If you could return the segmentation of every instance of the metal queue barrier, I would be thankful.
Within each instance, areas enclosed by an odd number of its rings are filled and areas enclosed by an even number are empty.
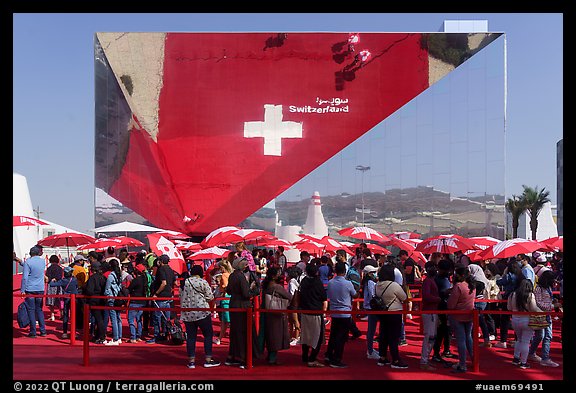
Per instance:
[[[431,314],[444,314],[448,315],[465,314],[473,314],[473,328],[472,332],[473,348],[472,371],[478,373],[480,368],[479,355],[479,314],[499,314],[522,315],[540,314],[563,317],[563,312],[550,311],[537,313],[533,312],[517,312],[498,310],[416,310],[408,311],[404,302],[402,311],[374,311],[360,309],[358,305],[363,299],[354,299],[352,311],[337,311],[327,310],[321,313],[328,315],[339,314],[367,315],[372,314],[401,314],[405,317],[409,313],[414,315]],[[217,308],[213,307],[205,308],[185,308],[179,307],[163,308],[163,310],[179,312],[186,311],[216,311],[243,312],[247,313],[247,337],[246,366],[249,370],[253,367],[252,336],[253,323],[258,329],[257,316],[260,312],[273,313],[318,314],[319,310],[271,310],[258,308],[258,297],[254,297],[255,304],[254,308]],[[84,303],[83,314],[84,322],[83,337],[83,366],[89,366],[90,339],[89,326],[90,309],[115,310],[127,311],[131,309],[130,305],[118,307],[108,306],[92,306]],[[28,294],[13,294],[13,297],[39,297],[70,298],[73,305],[77,298],[90,298],[136,300],[149,300],[153,298],[139,297],[130,297],[92,296],[68,294],[51,295],[41,294],[36,295]],[[70,345],[75,345],[76,327],[76,316],[75,307],[70,307]],[[138,310],[147,311],[158,311],[156,307],[138,307]],[[155,300],[179,300],[179,298],[169,297],[156,297]],[[482,299],[481,302],[504,302],[507,300],[494,300]],[[411,302],[419,302],[422,298],[412,298]],[[212,301],[230,299],[223,297]]]

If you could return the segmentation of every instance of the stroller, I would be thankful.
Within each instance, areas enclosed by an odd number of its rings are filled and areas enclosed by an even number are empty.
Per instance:
[[[162,317],[165,321],[167,329],[167,338],[171,340],[174,345],[181,345],[185,342],[186,338],[186,334],[182,327],[182,325],[177,315],[174,319],[174,322],[167,318],[163,311],[160,311]],[[157,301],[153,301],[155,307],[161,310],[156,302]]]

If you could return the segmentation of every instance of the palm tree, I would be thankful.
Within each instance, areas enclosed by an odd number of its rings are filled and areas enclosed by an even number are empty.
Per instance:
[[[549,197],[550,193],[543,188],[539,190],[537,185],[534,189],[523,184],[524,191],[522,195],[526,208],[530,217],[530,227],[532,235],[532,240],[536,240],[536,236],[538,225],[538,216],[544,205],[550,201]]]
[[[519,218],[526,210],[525,200],[515,195],[514,195],[506,201],[505,206],[508,211],[512,215],[512,220],[513,238],[517,238],[517,234],[519,225]]]

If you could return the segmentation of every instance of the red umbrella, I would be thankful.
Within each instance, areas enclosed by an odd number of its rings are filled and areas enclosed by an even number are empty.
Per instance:
[[[182,254],[171,241],[160,235],[154,234],[147,234],[146,237],[148,238],[149,244],[151,249],[157,256],[166,255],[170,258],[169,265],[173,271],[181,275],[187,268]]]
[[[408,252],[414,251],[416,246],[410,242],[406,240],[394,237],[391,237],[389,241],[384,242],[382,243],[388,246],[393,246],[403,250],[410,251]]]
[[[13,227],[26,226],[34,226],[45,225],[49,225],[48,223],[43,221],[36,218],[25,216],[13,216]]]
[[[546,246],[546,251],[563,251],[563,236],[559,236],[555,237],[552,237],[539,242]]]
[[[345,228],[337,232],[341,235],[363,240],[372,240],[382,242],[389,240],[388,237],[373,229],[368,227],[348,227],[350,228]]]
[[[467,238],[479,249],[475,250],[468,250],[463,253],[468,256],[471,261],[478,261],[483,260],[480,254],[481,251],[491,246],[500,242],[501,240],[488,236],[481,236],[477,237],[473,237]]]
[[[42,239],[38,241],[38,244],[45,247],[67,247],[67,254],[69,254],[69,247],[77,247],[86,244],[92,243],[96,240],[94,237],[80,233],[72,232],[64,232],[66,233],[55,234]]]
[[[484,260],[484,259],[481,255],[481,254],[483,251],[483,249],[479,250],[471,250],[464,252],[470,260],[471,261],[475,262]]]
[[[179,250],[198,251],[202,249],[200,243],[192,242],[187,242],[179,240],[176,240],[175,243],[177,249]]]
[[[252,240],[256,240],[268,238],[273,235],[269,232],[264,230],[254,229],[239,229],[222,236],[220,244],[230,244],[242,241]]]
[[[128,246],[133,247],[141,247],[146,245],[139,240],[131,237],[123,236],[116,236],[118,237],[104,238],[100,238],[91,243],[83,245],[77,248],[81,250],[92,249],[101,249],[109,247],[124,247]]]
[[[294,248],[295,247],[300,251],[307,251],[312,254],[320,255],[323,251],[326,246],[317,242],[311,240],[305,239],[301,240],[293,243]]]
[[[44,238],[38,241],[39,245],[47,247],[75,247],[80,246],[86,244],[93,243],[96,239],[88,235],[83,234],[74,232],[64,232],[66,233],[55,234]]]
[[[157,232],[154,233],[162,236],[170,240],[185,240],[189,238],[190,238],[190,236],[181,232],[168,230],[165,230]]]
[[[479,236],[477,237],[473,237],[467,238],[472,241],[472,243],[480,249],[484,249],[495,244],[499,243],[501,240],[488,236]]]
[[[437,252],[449,254],[459,251],[463,251],[473,249],[478,249],[470,240],[459,235],[453,234],[441,235],[425,239],[415,247],[415,250],[427,254],[432,254],[433,252]]]
[[[207,248],[196,252],[188,257],[187,259],[193,260],[212,259],[218,259],[232,251],[225,249],[214,246],[214,247]]]
[[[393,237],[405,240],[408,239],[418,239],[422,236],[421,235],[417,233],[406,231],[398,231],[388,235],[389,237]]]
[[[425,263],[427,262],[427,260],[423,253],[415,250],[416,246],[410,241],[414,240],[418,240],[418,244],[419,243],[423,242],[419,239],[403,239],[392,237],[389,242],[385,242],[386,245],[393,246],[408,252],[409,257],[413,258],[415,261]]]
[[[477,255],[483,259],[504,258],[512,257],[521,254],[530,253],[543,247],[542,243],[531,240],[519,238],[502,241],[492,246],[490,246]]]
[[[331,251],[335,252],[340,249],[341,249],[345,251],[350,255],[354,255],[354,252],[349,249],[345,244],[334,239],[329,236],[324,236],[320,241],[319,243],[325,245],[325,251]]]
[[[276,238],[277,239],[265,240],[263,246],[264,247],[276,247],[280,246],[287,247],[292,247],[292,243],[287,241],[287,240]]]
[[[322,237],[313,235],[305,234],[298,234],[299,237],[306,240],[310,240],[311,241],[320,243],[322,239]]]
[[[230,234],[231,233],[241,229],[241,228],[234,226],[224,226],[226,227],[221,227],[214,230],[207,235],[206,238],[201,241],[201,245],[206,248],[212,247],[223,243],[221,243],[222,238]]]
[[[383,247],[376,244],[370,243],[366,243],[367,248],[373,252],[378,254],[385,255],[390,255],[391,251]],[[355,249],[361,245],[359,244],[354,244],[353,247]]]
[[[428,261],[424,254],[423,253],[418,251],[415,251],[411,253],[409,251],[409,257],[413,258],[414,260],[418,262],[419,261],[423,263],[424,264]]]

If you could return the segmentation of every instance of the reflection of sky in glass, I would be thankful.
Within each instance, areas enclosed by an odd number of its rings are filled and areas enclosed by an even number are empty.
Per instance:
[[[476,197],[486,194],[504,194],[504,38],[501,36],[392,115],[280,195],[277,200],[293,201],[309,198],[314,191],[319,191],[321,196],[373,192],[383,192],[390,189],[423,186],[432,186],[437,190],[448,192],[453,196]],[[370,166],[370,170],[363,173],[355,169],[357,165]]]

